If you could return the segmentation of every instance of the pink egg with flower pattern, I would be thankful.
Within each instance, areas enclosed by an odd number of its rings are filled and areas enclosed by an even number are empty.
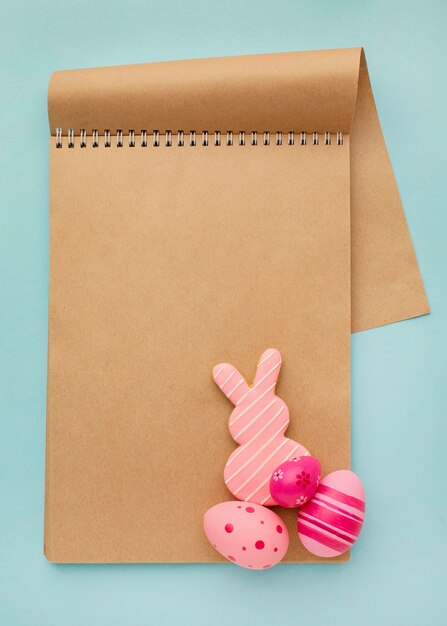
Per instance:
[[[242,567],[259,570],[268,569],[277,564],[283,558],[287,551],[289,543],[289,536],[286,526],[278,515],[266,507],[254,503],[237,501],[229,501],[215,505],[204,514],[204,531],[211,545],[223,556],[230,561]]]
[[[270,480],[270,493],[274,501],[281,506],[288,508],[292,508],[302,506],[311,499],[318,487],[321,476],[321,466],[319,461],[315,457],[308,455],[294,458],[279,465],[273,473]]]
[[[297,523],[298,535],[305,548],[313,554],[322,557],[333,557],[344,553],[357,541],[363,525],[365,512],[365,492],[359,477],[350,470],[339,470],[331,473],[323,478],[313,498],[299,510]]]

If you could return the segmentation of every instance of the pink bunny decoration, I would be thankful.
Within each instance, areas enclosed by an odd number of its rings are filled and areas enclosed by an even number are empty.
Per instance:
[[[213,370],[214,381],[235,406],[229,420],[229,430],[232,437],[240,446],[231,455],[225,466],[224,475],[225,484],[231,493],[238,499],[272,507],[275,503],[270,494],[270,479],[274,470],[282,463],[289,459],[310,454],[302,445],[284,436],[289,423],[289,411],[284,401],[275,395],[275,389],[282,361],[280,353],[277,349],[269,349],[263,353],[258,365],[253,385],[249,386],[243,377],[234,366],[225,363],[215,366]]]

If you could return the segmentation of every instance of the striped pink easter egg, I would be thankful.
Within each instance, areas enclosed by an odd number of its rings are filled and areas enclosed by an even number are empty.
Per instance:
[[[299,509],[297,524],[298,534],[302,543],[308,551],[317,556],[324,557],[334,557],[344,553],[357,541],[363,525],[365,510],[365,493],[362,483],[356,474],[348,470],[339,470],[331,473],[323,478],[312,500]]]

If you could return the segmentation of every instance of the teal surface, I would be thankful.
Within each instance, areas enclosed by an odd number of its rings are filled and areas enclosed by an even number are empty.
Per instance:
[[[446,381],[447,328],[446,107],[447,91],[445,77],[447,3],[440,1],[321,1],[225,0],[191,1],[57,0],[40,2],[3,0],[0,7],[0,178],[0,337],[1,468],[0,479],[0,626],[165,626],[312,624],[316,625],[418,626],[447,624],[446,587],[447,534],[446,515],[447,438]],[[352,340],[353,408],[353,468],[363,477],[368,497],[367,524],[348,565],[281,566],[258,574],[229,565],[156,565],[58,566],[47,563],[42,553],[44,475],[48,260],[48,189],[46,89],[51,70],[195,57],[356,46],[365,46],[376,100],[432,309],[432,315],[355,335]]]

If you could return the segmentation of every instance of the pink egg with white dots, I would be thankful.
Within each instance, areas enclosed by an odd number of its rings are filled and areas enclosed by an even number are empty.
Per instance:
[[[274,501],[281,506],[288,508],[292,508],[301,506],[310,500],[316,491],[320,481],[321,475],[321,466],[318,459],[309,455],[305,455],[284,462],[276,468],[272,475],[270,482],[270,493]]]
[[[253,503],[237,501],[229,501],[215,505],[206,512],[204,518],[204,531],[212,546],[223,556],[230,561],[242,567],[259,570],[272,568],[283,558],[287,551],[289,543],[289,536],[286,526],[279,516],[268,508]]]

